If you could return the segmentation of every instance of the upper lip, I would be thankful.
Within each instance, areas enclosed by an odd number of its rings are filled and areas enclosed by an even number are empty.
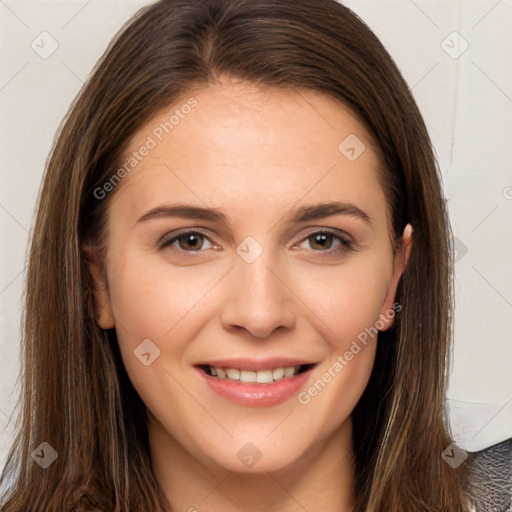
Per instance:
[[[237,358],[218,359],[206,360],[198,363],[194,366],[207,366],[219,368],[236,369],[257,371],[285,367],[308,365],[314,365],[317,363],[301,359],[286,357],[273,357],[271,358],[259,359]]]

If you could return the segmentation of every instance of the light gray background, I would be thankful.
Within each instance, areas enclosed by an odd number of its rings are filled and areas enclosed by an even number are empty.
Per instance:
[[[391,53],[411,87],[427,123],[439,159],[454,232],[457,239],[455,346],[448,393],[451,421],[456,441],[464,448],[473,452],[512,436],[512,235],[512,38],[507,32],[512,24],[512,0],[418,1],[414,0],[345,2],[369,24]],[[19,369],[19,331],[26,248],[42,173],[56,130],[70,103],[116,30],[145,2],[104,0],[52,1],[0,0],[0,245],[0,465],[4,460],[16,424],[8,421],[17,396],[15,385]],[[53,44],[59,46],[48,57]]]

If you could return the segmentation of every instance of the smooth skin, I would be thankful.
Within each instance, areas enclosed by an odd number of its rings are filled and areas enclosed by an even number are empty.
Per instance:
[[[108,208],[108,249],[104,263],[89,247],[84,246],[95,285],[97,321],[102,329],[115,328],[127,374],[148,409],[152,462],[157,480],[175,511],[350,512],[354,473],[351,413],[368,383],[375,355],[377,338],[372,339],[307,405],[299,402],[296,396],[269,407],[242,407],[210,391],[194,366],[200,361],[233,357],[256,359],[275,356],[291,356],[318,363],[303,390],[307,390],[346,352],[358,335],[381,319],[380,330],[389,329],[397,285],[407,261],[411,244],[411,227],[406,226],[399,250],[393,255],[384,193],[379,181],[376,156],[362,124],[344,107],[326,96],[312,92],[270,89],[226,78],[211,86],[197,90],[157,114],[131,139],[126,156],[139,149],[159,124],[193,96],[198,103],[117,186]],[[343,213],[293,224],[288,222],[298,208],[331,201],[350,203],[369,215],[370,223],[354,215]],[[178,203],[214,209],[226,215],[227,222],[162,216],[139,220],[154,208]],[[357,159],[351,162],[337,147],[350,134],[355,134],[367,147]],[[250,264],[237,253],[237,247],[250,235],[264,251]],[[149,339],[161,352],[149,367],[133,354],[142,341]],[[248,441],[258,448],[262,458],[250,468],[236,455]],[[195,232],[196,237],[182,236],[183,227]]]

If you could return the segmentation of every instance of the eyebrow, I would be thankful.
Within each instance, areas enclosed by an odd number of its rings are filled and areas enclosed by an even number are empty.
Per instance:
[[[371,217],[364,211],[355,205],[350,203],[335,201],[304,206],[286,216],[288,224],[296,224],[341,214],[350,216],[361,220],[369,226],[373,225]],[[187,204],[178,204],[158,206],[144,214],[136,223],[139,223],[154,219],[172,217],[177,217],[189,219],[195,219],[215,222],[227,226],[231,225],[228,218],[225,214],[218,210],[213,208],[200,207]]]

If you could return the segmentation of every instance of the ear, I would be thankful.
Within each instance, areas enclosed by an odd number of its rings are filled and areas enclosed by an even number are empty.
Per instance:
[[[393,276],[387,288],[378,323],[384,326],[378,330],[383,331],[390,329],[394,324],[395,315],[393,306],[395,301],[396,292],[399,280],[408,262],[412,245],[412,235],[413,229],[411,224],[407,224],[405,228],[402,236],[399,242],[399,247],[396,252],[394,260],[393,271]],[[393,311],[392,315],[389,313]]]
[[[110,329],[115,326],[115,322],[108,287],[104,258],[100,258],[98,248],[93,248],[87,244],[83,244],[82,249],[85,256],[85,261],[87,265],[90,279],[88,280],[92,288],[91,292],[94,298],[94,306],[96,321],[100,328],[105,329]]]

